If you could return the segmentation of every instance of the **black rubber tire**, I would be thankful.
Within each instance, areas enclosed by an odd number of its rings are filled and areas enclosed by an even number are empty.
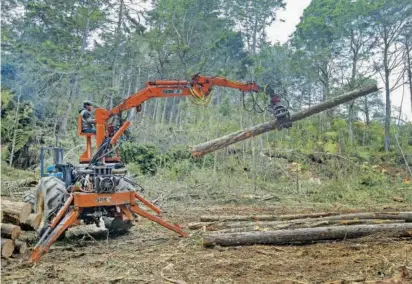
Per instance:
[[[62,206],[67,198],[67,193],[65,183],[59,179],[55,177],[44,177],[41,178],[36,190],[36,202],[35,213],[42,213],[42,220],[38,230],[39,234],[44,231],[44,228],[46,228]]]
[[[115,236],[119,235],[123,235],[129,232],[130,229],[133,225],[131,221],[124,221],[118,218],[104,217],[102,217],[102,218],[104,222],[105,226],[109,233],[109,235]]]

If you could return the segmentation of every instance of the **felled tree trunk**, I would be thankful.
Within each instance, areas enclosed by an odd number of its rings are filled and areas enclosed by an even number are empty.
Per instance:
[[[3,213],[3,219],[15,224],[24,223],[27,221],[32,210],[32,208],[31,204],[20,202],[15,202],[7,200],[2,199],[1,202],[1,209]]]
[[[191,152],[194,157],[200,157],[217,150],[238,142],[252,137],[276,129],[278,125],[276,121],[270,121],[249,128],[247,129],[238,131],[227,135],[192,147]],[[375,85],[371,85],[346,93],[304,110],[291,114],[290,118],[291,122],[295,122],[339,105],[374,92],[378,90],[376,83]]]
[[[390,224],[368,225],[337,226],[333,227],[308,228],[272,231],[219,234],[213,234],[203,237],[203,246],[208,247],[212,247],[216,245],[225,246],[252,245],[263,244],[284,245],[294,243],[309,243],[324,240],[339,240],[360,237],[376,233],[389,233],[393,236],[397,236],[401,237],[408,236],[408,237],[412,236],[412,223],[406,223],[402,224]]]
[[[334,216],[330,216],[322,218],[324,220],[338,220],[369,219],[377,219],[398,220],[405,220],[405,222],[412,222],[412,212],[364,212],[362,213],[355,213],[345,214]]]
[[[275,225],[268,225],[265,223],[260,223],[253,226],[238,227],[228,228],[219,230],[215,232],[222,233],[249,232],[254,231],[269,231],[285,229],[308,228],[314,228],[318,227],[331,226],[333,225],[338,226],[343,226],[365,224],[371,224],[402,223],[406,222],[403,220],[383,220],[367,219],[361,220],[356,219],[352,220],[328,220],[314,221],[303,223],[286,223]],[[206,228],[206,230],[213,231],[214,227],[209,227],[211,228]]]
[[[200,219],[203,222],[208,222],[247,221],[283,221],[288,220],[298,222],[306,222],[316,218],[319,220],[340,220],[363,219],[375,219],[404,220],[407,222],[412,222],[412,212],[365,212],[357,213],[341,214],[334,212],[326,212],[324,213],[301,214],[295,215],[245,215],[223,216],[201,216]]]
[[[226,221],[272,221],[291,220],[309,218],[315,218],[331,216],[340,214],[336,212],[322,212],[320,213],[301,214],[287,215],[249,215],[219,216],[208,216],[210,215],[201,216],[200,219],[203,222]]]

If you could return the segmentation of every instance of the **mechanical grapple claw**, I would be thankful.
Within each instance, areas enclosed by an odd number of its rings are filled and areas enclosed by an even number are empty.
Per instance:
[[[292,122],[290,120],[290,114],[288,110],[284,106],[280,105],[276,105],[275,107],[274,105],[274,115],[277,121],[278,126],[276,127],[279,129],[289,128],[292,126]]]

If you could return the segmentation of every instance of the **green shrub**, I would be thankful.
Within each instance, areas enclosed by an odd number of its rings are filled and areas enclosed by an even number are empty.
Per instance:
[[[127,164],[129,163],[133,163],[139,166],[141,174],[149,174],[154,175],[157,171],[158,163],[160,159],[160,155],[157,150],[157,148],[153,145],[141,145],[129,142],[126,142],[121,145],[120,149],[120,153],[122,161]]]

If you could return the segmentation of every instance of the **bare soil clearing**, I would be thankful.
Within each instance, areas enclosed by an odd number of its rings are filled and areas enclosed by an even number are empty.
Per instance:
[[[372,283],[364,281],[381,280],[398,277],[400,268],[412,275],[412,240],[392,238],[386,235],[375,235],[364,238],[339,242],[328,242],[302,246],[276,246],[218,247],[207,249],[201,247],[201,232],[197,232],[187,239],[179,238],[173,233],[148,221],[142,220],[135,225],[130,234],[112,239],[92,240],[84,238],[57,242],[38,264],[33,267],[27,264],[28,252],[22,256],[2,261],[2,283],[180,283],[333,283]],[[217,206],[207,208],[192,208],[191,214],[186,208],[170,210],[165,214],[168,219],[184,225],[197,220],[204,214],[264,214],[307,213],[316,212],[308,208],[298,210],[284,207],[260,208],[245,206]],[[392,283],[412,283],[412,276],[406,276],[399,282]]]

